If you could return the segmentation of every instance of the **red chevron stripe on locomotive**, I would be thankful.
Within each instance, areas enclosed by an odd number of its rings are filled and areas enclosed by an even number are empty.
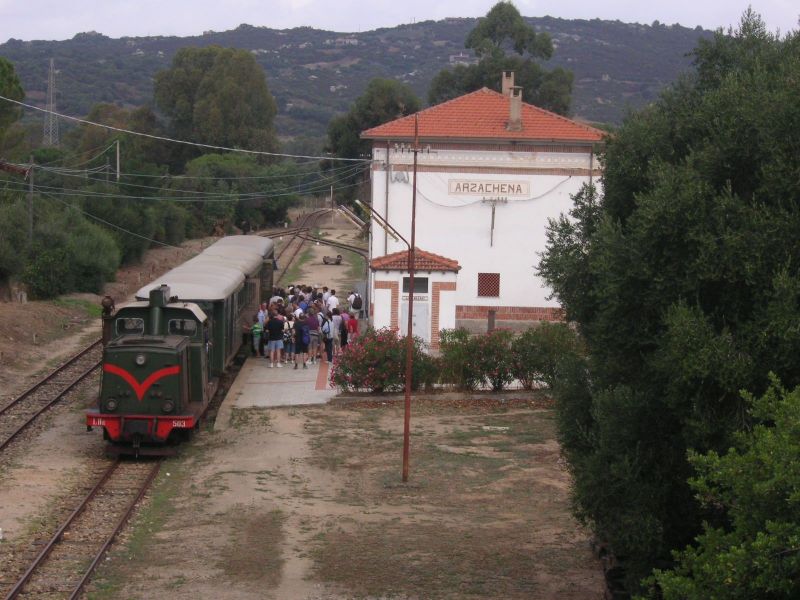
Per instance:
[[[139,401],[141,401],[144,395],[151,386],[162,378],[172,375],[176,375],[180,373],[180,367],[176,366],[166,367],[154,372],[150,375],[141,383],[128,371],[115,365],[104,363],[103,370],[108,373],[116,375],[125,380],[133,389]]]

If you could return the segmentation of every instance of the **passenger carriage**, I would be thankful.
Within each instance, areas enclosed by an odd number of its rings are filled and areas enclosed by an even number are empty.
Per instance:
[[[136,295],[137,300],[119,309],[106,323],[113,329],[104,351],[102,380],[98,405],[87,413],[87,427],[103,427],[105,438],[117,443],[129,443],[138,449],[141,444],[162,444],[180,431],[191,431],[199,422],[218,386],[219,378],[232,362],[240,347],[242,326],[257,312],[260,300],[272,286],[274,245],[271,239],[255,236],[230,236],[221,239],[198,255],[140,289]]]

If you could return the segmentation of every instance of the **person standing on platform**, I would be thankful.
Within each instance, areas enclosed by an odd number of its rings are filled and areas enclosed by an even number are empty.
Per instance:
[[[253,356],[263,356],[263,339],[262,335],[263,331],[263,325],[256,315],[253,319],[253,323],[250,330],[251,336],[251,348]]]
[[[338,309],[340,303],[339,299],[336,295],[335,289],[332,289],[329,297],[326,304],[327,309],[332,312],[334,309]]]
[[[347,322],[346,326],[348,331],[348,338],[350,344],[358,337],[359,333],[358,317],[356,313],[351,314],[350,318]]]
[[[303,369],[307,369],[308,348],[310,341],[310,333],[306,315],[303,313],[296,322],[294,329],[295,337],[295,360],[294,369],[298,369],[298,363],[302,358],[302,363]]]
[[[316,309],[312,306],[309,310],[308,317],[306,321],[309,329],[309,355],[311,364],[315,364],[320,351],[320,322],[318,318]]]
[[[333,350],[333,356],[336,357],[341,353],[341,340],[342,318],[338,308],[333,308],[331,311],[330,326]],[[332,298],[336,296],[332,296]]]
[[[273,368],[277,362],[278,367],[284,366],[280,361],[280,355],[283,348],[283,337],[284,323],[283,319],[279,318],[276,311],[272,311],[266,325],[267,341],[267,349],[270,355],[270,363],[269,367]]]

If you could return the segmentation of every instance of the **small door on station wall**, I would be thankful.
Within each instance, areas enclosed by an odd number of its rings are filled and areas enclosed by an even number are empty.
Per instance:
[[[422,301],[415,301],[413,306],[412,329],[413,335],[420,338],[426,343],[430,343],[430,303]],[[407,331],[407,325],[408,307],[407,300],[401,302],[401,318],[399,324],[400,333],[404,335]]]

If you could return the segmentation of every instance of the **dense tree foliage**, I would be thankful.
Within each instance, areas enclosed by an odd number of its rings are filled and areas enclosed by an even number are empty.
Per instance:
[[[700,502],[714,512],[725,510],[726,526],[705,525],[696,545],[676,554],[678,564],[674,570],[657,572],[651,583],[656,584],[663,600],[734,600],[796,598],[800,596],[800,518],[797,513],[800,491],[800,387],[789,393],[776,383],[761,399],[747,398],[754,427],[734,436],[735,446],[722,455],[712,451],[704,455],[690,454],[690,461],[699,474],[689,481]]]
[[[274,151],[277,146],[273,123],[277,108],[268,88],[264,73],[250,52],[213,46],[205,48],[183,48],[175,56],[171,68],[156,74],[154,89],[156,103],[170,119],[171,132],[178,138],[214,145],[264,151]]]
[[[515,85],[522,87],[525,101],[560,114],[569,114],[573,78],[572,73],[561,68],[548,71],[537,64],[536,59],[549,59],[553,52],[552,42],[548,34],[535,32],[524,20],[512,2],[501,1],[496,4],[468,35],[464,46],[474,50],[479,59],[478,64],[442,70],[432,81],[429,89],[428,102],[432,105],[484,87],[500,91],[501,73],[505,70],[515,71]]]
[[[304,191],[315,192],[330,178],[322,178],[316,163],[303,169],[295,162],[262,161],[249,154],[186,151],[187,146],[119,130],[128,130],[153,136],[173,135],[225,146],[247,146],[247,150],[276,150],[272,123],[276,107],[266,87],[264,75],[249,53],[214,48],[179,53],[173,68],[160,75],[160,100],[171,121],[164,125],[148,105],[132,109],[108,103],[94,104],[86,118],[109,128],[83,124],[63,131],[61,148],[37,148],[38,138],[15,132],[13,145],[16,161],[34,160],[33,233],[28,235],[27,183],[21,174],[0,172],[0,287],[7,298],[9,281],[23,281],[33,297],[42,298],[73,291],[99,291],[120,265],[138,261],[153,244],[178,245],[188,236],[228,233],[243,225],[247,230],[287,220],[287,209]],[[120,160],[117,173],[117,147]]]
[[[16,100],[21,101],[24,97],[24,93],[22,87],[12,64],[4,58],[0,57],[0,95]],[[13,104],[2,101],[0,104],[0,138],[2,138],[8,126],[19,118],[21,111],[19,107]]]
[[[370,158],[371,142],[360,139],[360,134],[370,128],[418,111],[421,106],[419,99],[415,96],[411,88],[395,80],[377,78],[370,81],[365,91],[355,102],[348,113],[334,118],[329,125],[326,150],[339,157],[348,158]]]
[[[588,360],[572,362],[557,391],[562,442],[575,479],[574,499],[577,512],[625,561],[632,587],[654,567],[669,567],[672,550],[683,548],[699,534],[702,522],[727,530],[730,517],[723,506],[698,503],[687,482],[693,471],[686,452],[723,452],[736,440],[732,433],[752,422],[739,390],[761,394],[767,389],[771,370],[789,387],[800,385],[800,329],[796,324],[800,299],[800,190],[797,124],[800,120],[800,35],[780,39],[768,33],[758,17],[748,11],[737,31],[700,44],[694,56],[697,71],[668,90],[651,108],[630,116],[605,147],[604,197],[589,188],[577,196],[571,215],[551,223],[540,270],[587,342]]]
[[[371,141],[359,139],[362,132],[376,126],[418,111],[421,106],[419,99],[415,96],[410,87],[394,80],[377,78],[370,81],[365,91],[355,102],[348,113],[331,119],[328,129],[328,137],[325,150],[339,158],[358,158],[369,159],[371,152]],[[354,196],[356,192],[355,184],[361,175],[356,173],[344,179],[343,183],[348,186],[342,193],[343,200]],[[329,170],[333,165],[329,163],[324,166]]]

